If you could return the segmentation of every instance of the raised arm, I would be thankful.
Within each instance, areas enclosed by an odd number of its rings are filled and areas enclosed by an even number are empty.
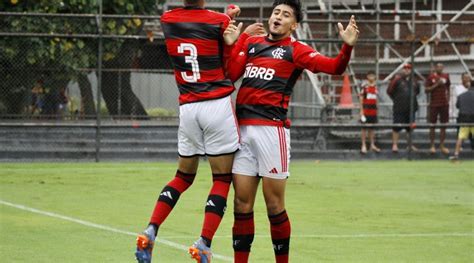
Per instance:
[[[352,49],[357,41],[359,33],[354,16],[352,15],[348,25],[345,30],[340,22],[339,24],[338,22],[339,34],[344,43],[337,57],[331,58],[322,55],[307,45],[302,44],[296,46],[298,47],[294,54],[294,60],[298,67],[310,70],[315,73],[320,72],[336,75],[342,74],[345,70],[350,59]]]

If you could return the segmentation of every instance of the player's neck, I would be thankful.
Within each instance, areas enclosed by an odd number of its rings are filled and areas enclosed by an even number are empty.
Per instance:
[[[288,38],[290,35],[291,37],[291,32],[284,34],[274,34],[270,33],[268,36],[268,40],[269,39],[273,41],[278,41]]]

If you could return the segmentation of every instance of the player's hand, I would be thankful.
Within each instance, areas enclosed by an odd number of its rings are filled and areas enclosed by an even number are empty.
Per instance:
[[[338,23],[339,34],[345,43],[351,46],[354,46],[358,40],[359,32],[354,15],[352,15],[349,22],[348,26],[344,29],[342,24]]]
[[[225,40],[226,45],[233,45],[237,40],[240,34],[243,24],[241,21],[236,27],[234,19],[232,20],[226,29],[223,34],[224,42]]]
[[[246,33],[251,36],[261,35],[265,35],[266,33],[265,29],[262,23],[255,23],[250,25],[243,31]]]
[[[241,12],[241,10],[239,6],[233,4],[229,4],[227,7],[227,9],[226,14],[232,19],[233,19],[239,16]]]

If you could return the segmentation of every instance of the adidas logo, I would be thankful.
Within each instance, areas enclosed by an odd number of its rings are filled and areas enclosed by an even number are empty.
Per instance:
[[[255,48],[253,47],[249,52],[249,54],[251,54],[255,53]]]
[[[207,201],[206,206],[211,206],[215,207],[216,205],[212,202],[214,201],[211,200]]]
[[[171,191],[165,191],[167,192],[163,192],[159,195],[162,196],[164,196],[169,198],[169,199],[173,200],[172,196],[170,192]]]
[[[273,168],[273,169],[269,171],[269,173],[276,174],[278,174],[278,170],[275,168]]]

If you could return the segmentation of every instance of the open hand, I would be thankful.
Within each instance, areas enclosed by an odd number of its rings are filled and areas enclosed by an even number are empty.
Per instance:
[[[226,29],[223,34],[224,42],[225,40],[226,45],[233,45],[237,40],[240,34],[243,24],[241,21],[236,27],[234,19],[232,20]]]
[[[342,24],[338,23],[339,34],[345,43],[353,47],[356,43],[359,35],[359,32],[354,15],[352,15],[349,22],[348,26],[344,29]]]

